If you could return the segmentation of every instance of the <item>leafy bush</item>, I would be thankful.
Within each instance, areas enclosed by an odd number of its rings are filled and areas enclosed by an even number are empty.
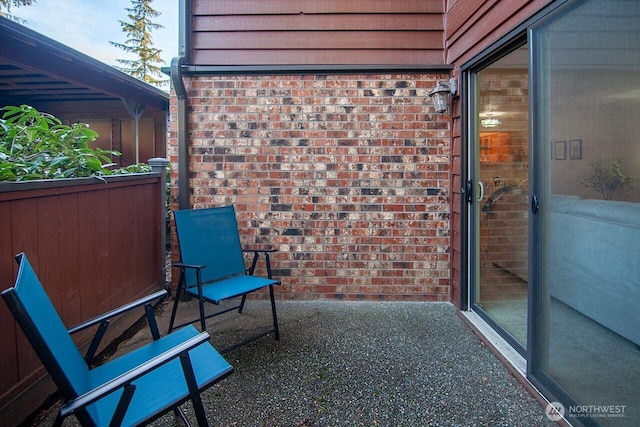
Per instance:
[[[626,190],[632,187],[632,182],[635,178],[633,176],[627,175],[622,171],[622,162],[618,160],[614,160],[609,165],[604,165],[599,161],[591,165],[591,170],[588,176],[587,176],[580,181],[585,187],[590,188],[600,193],[604,200],[611,200],[615,192],[619,189]]]
[[[98,134],[85,124],[75,123],[70,126],[65,125],[57,118],[49,114],[40,112],[27,104],[19,107],[7,106],[1,109],[5,112],[0,120],[0,181],[20,181],[42,179],[55,179],[81,177],[100,177],[114,174],[147,172],[152,169],[147,165],[133,165],[126,168],[112,169],[116,164],[112,162],[112,156],[120,156],[119,152],[97,148],[93,149],[89,147],[89,143],[97,138]]]

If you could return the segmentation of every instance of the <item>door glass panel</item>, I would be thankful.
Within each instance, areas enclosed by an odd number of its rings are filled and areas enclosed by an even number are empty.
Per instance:
[[[541,335],[534,365],[540,367],[532,374],[544,379],[545,385],[563,399],[569,420],[612,426],[640,425],[640,249],[640,60],[640,2],[625,0],[595,0],[583,2],[535,30],[536,86],[536,115],[539,119],[536,141],[540,152],[540,193],[542,202],[539,246],[542,305],[539,310]]]
[[[480,183],[478,201],[475,206],[478,254],[476,274],[477,280],[474,295],[475,306],[499,326],[510,337],[525,348],[527,340],[528,264],[528,177],[529,168],[528,111],[528,61],[527,46],[525,45],[477,73],[478,100],[476,117],[478,130],[476,151],[477,165],[476,182]]]

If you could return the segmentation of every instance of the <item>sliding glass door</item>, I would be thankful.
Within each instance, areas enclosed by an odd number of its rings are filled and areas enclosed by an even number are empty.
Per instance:
[[[467,164],[468,286],[470,307],[526,358],[528,379],[575,425],[640,426],[640,246],[640,2],[633,0],[578,0],[559,2],[524,24],[512,41],[505,41],[465,68]]]
[[[470,203],[473,213],[476,252],[473,297],[474,308],[497,328],[523,353],[527,342],[528,272],[528,193],[529,153],[528,106],[528,49],[525,43],[483,68],[473,75],[476,97],[474,116],[474,149],[475,157],[472,182],[476,183],[475,200]]]
[[[552,391],[564,405],[569,420],[591,425],[630,426],[640,424],[640,241],[640,2],[625,0],[593,0],[576,3],[532,30],[531,39],[536,66],[533,70],[536,156],[536,177],[534,191],[540,199],[539,215],[535,215],[536,238],[534,243],[538,298],[534,308],[538,315],[531,373],[542,385]]]

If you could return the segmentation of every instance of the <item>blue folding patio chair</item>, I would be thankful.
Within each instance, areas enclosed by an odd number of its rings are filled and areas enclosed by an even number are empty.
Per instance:
[[[179,406],[191,399],[199,426],[208,425],[200,395],[201,391],[231,374],[233,369],[208,341],[209,335],[205,332],[199,333],[192,325],[160,338],[151,303],[166,295],[166,291],[160,291],[67,330],[24,254],[19,254],[16,258],[20,266],[14,287],[2,291],[2,296],[65,400],[54,425],[61,425],[65,417],[74,414],[83,426],[130,426],[146,424],[172,410],[188,425],[190,425]],[[154,340],[146,345],[94,368],[88,366],[112,317],[143,305]],[[84,359],[71,337],[72,333],[83,330],[98,324],[98,330]]]
[[[170,322],[169,333],[176,327],[200,321],[202,331],[206,331],[206,319],[237,309],[242,314],[247,295],[264,288],[268,288],[271,302],[273,328],[225,349],[221,353],[226,352],[270,334],[274,333],[275,339],[279,341],[279,334],[273,286],[281,283],[272,278],[270,255],[275,250],[269,249],[251,249],[243,251],[240,240],[234,206],[229,206],[201,209],[175,210],[174,215],[181,257],[181,262],[173,266],[180,269],[180,275]],[[177,326],[174,323],[180,296],[185,293],[199,300],[199,317]],[[218,305],[221,301],[241,297],[240,303],[233,307],[207,314],[205,310],[205,302]],[[265,255],[267,278],[253,275],[260,255]],[[251,266],[246,268],[243,252],[253,253]]]

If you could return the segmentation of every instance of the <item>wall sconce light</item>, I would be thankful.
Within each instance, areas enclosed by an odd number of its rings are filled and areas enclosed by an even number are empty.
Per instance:
[[[429,97],[431,98],[434,104],[435,109],[437,113],[443,113],[447,111],[448,105],[448,100],[449,96],[454,96],[457,92],[457,80],[454,78],[452,78],[447,82],[438,81],[435,88],[429,93]]]

